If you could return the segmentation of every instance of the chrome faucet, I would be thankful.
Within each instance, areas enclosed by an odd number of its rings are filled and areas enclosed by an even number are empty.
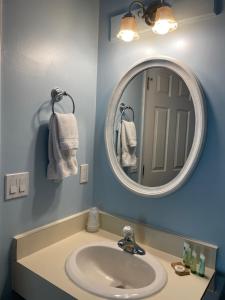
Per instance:
[[[143,255],[145,254],[145,250],[140,247],[135,241],[134,230],[131,226],[124,226],[122,231],[123,239],[122,239],[118,242],[118,246],[128,253],[135,254]]]

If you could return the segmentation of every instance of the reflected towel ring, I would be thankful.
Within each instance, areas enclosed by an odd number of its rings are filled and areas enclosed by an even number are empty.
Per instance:
[[[68,96],[72,102],[73,106],[73,115],[75,112],[75,104],[73,99],[72,96],[65,91],[64,91],[59,88],[54,88],[56,89],[52,89],[51,93],[52,101],[52,113],[55,114],[54,106],[56,102],[60,102],[63,98],[64,96]]]
[[[125,105],[127,104],[121,103],[120,105],[121,119],[121,123],[124,115],[125,117],[125,114],[126,110],[130,110],[132,113],[132,120],[134,123],[134,109],[130,106]]]

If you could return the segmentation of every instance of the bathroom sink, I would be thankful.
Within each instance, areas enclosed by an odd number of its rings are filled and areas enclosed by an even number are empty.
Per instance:
[[[129,254],[118,247],[116,243],[106,242],[102,243],[89,244],[76,250],[67,258],[66,265],[66,273],[73,282],[85,290],[96,295],[109,299],[142,299],[160,291],[165,285],[167,281],[167,274],[162,265],[157,260],[155,257],[148,253],[142,256]]]

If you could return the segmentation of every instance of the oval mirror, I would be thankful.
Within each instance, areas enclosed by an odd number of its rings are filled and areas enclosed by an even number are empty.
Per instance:
[[[121,183],[128,189],[140,195],[156,197],[164,196],[178,189],[188,178],[196,165],[200,155],[205,135],[205,113],[203,95],[199,82],[193,74],[185,67],[173,59],[163,58],[156,58],[141,63],[132,68],[120,81],[113,94],[108,109],[105,130],[105,140],[108,157],[112,170]]]

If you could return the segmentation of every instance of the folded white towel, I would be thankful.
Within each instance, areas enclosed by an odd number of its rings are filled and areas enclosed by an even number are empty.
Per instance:
[[[56,113],[51,116],[49,124],[49,136],[48,151],[49,163],[47,173],[47,178],[50,180],[54,180],[58,181],[62,180],[67,177],[72,175],[76,175],[78,170],[78,166],[76,158],[76,150],[78,149],[79,143],[78,130],[76,118],[73,114],[62,114]]]
[[[55,113],[58,127],[58,134],[60,146],[61,150],[78,149],[79,145],[78,129],[77,125],[77,121],[74,115],[75,114],[69,113],[70,114]]]
[[[133,121],[129,121],[123,120],[122,122],[124,125],[126,133],[127,140],[127,144],[131,147],[136,147],[137,145],[137,141],[136,130],[135,123]]]
[[[137,163],[136,152],[137,139],[136,138],[136,128],[134,122],[129,122],[124,120],[122,121],[121,130],[121,149],[122,147],[121,156],[121,163],[122,167],[136,167]]]

